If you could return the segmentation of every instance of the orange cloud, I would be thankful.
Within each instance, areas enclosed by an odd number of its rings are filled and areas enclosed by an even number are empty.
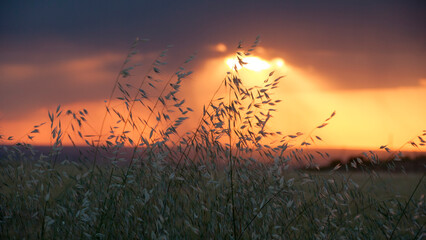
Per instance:
[[[276,125],[281,125],[282,130],[288,132],[301,131],[306,133],[313,129],[327,117],[329,113],[335,110],[337,114],[327,127],[315,132],[326,141],[317,143],[322,147],[353,148],[371,148],[376,149],[380,146],[387,144],[394,148],[402,146],[405,142],[419,134],[425,129],[426,113],[422,106],[426,99],[426,89],[413,88],[387,89],[376,89],[341,91],[323,91],[304,93],[291,93],[285,94],[285,99],[275,119]]]
[[[10,82],[15,81],[19,81],[24,80],[30,78],[36,74],[37,74],[38,69],[36,66],[28,64],[2,64],[4,65],[0,65],[0,77],[1,81],[6,81]]]

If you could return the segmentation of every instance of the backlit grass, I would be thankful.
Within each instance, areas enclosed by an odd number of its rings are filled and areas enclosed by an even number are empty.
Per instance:
[[[269,128],[267,123],[278,108],[279,99],[273,99],[273,92],[283,77],[271,72],[265,79],[262,86],[247,88],[239,76],[237,67],[226,75],[211,100],[205,106],[197,124],[188,130],[185,124],[192,109],[180,94],[180,89],[186,77],[192,73],[185,69],[193,57],[187,60],[170,76],[161,75],[167,50],[161,52],[135,86],[127,81],[137,66],[131,62],[141,40],[137,40],[131,48],[114,85],[99,132],[88,134],[86,117],[89,113],[85,109],[63,111],[60,107],[48,114],[53,145],[49,155],[40,155],[28,144],[4,145],[1,156],[0,215],[0,237],[6,239],[419,239],[425,231],[426,213],[423,194],[426,189],[424,174],[408,175],[368,171],[354,173],[336,171],[340,166],[328,172],[317,172],[298,170],[291,167],[302,163],[314,169],[317,156],[303,153],[303,148],[314,143],[316,136],[299,133],[286,135]],[[90,151],[81,151],[78,159],[67,159],[62,152],[63,141],[74,143],[77,138],[90,146]],[[243,66],[245,56],[250,55],[258,43],[258,38],[247,51],[239,44],[235,62]],[[336,113],[332,113],[317,129],[325,127]],[[40,126],[36,126],[28,138],[34,138]],[[412,142],[422,148],[424,140],[419,136],[418,143]],[[374,155],[369,155],[372,163],[380,164]],[[364,163],[359,162],[348,167],[362,167]],[[2,137],[7,144],[13,138]],[[120,105],[112,104],[116,100],[120,101]],[[293,142],[301,137],[300,143]]]

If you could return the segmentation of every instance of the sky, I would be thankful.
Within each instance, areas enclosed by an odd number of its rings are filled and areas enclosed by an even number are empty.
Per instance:
[[[168,0],[160,1],[9,1],[0,2],[0,135],[11,135],[20,140],[35,124],[48,120],[46,111],[55,109],[58,104],[71,108],[87,108],[95,120],[102,115],[104,100],[108,98],[116,76],[133,40],[137,37],[151,39],[140,47],[140,61],[147,63],[169,44],[174,44],[168,54],[169,72],[195,51],[198,57],[190,64],[194,73],[187,81],[183,90],[195,109],[200,109],[229,69],[226,61],[232,57],[240,40],[248,46],[260,35],[261,42],[254,52],[254,56],[268,64],[266,69],[259,71],[249,70],[241,72],[252,84],[273,70],[286,76],[276,93],[277,97],[283,100],[271,124],[283,133],[309,132],[336,110],[336,116],[327,127],[317,133],[324,139],[317,147],[348,148],[377,148],[384,144],[397,148],[426,130],[426,15],[426,3],[422,1],[302,1],[271,0],[261,1],[172,1]],[[40,136],[33,144],[48,144],[47,137]]]

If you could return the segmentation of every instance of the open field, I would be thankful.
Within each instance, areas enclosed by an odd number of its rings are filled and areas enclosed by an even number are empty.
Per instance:
[[[2,160],[0,177],[1,239],[63,238],[70,239],[92,238],[107,239],[128,238],[150,239],[154,238],[175,239],[189,238],[210,239],[225,239],[234,237],[234,223],[237,235],[233,238],[274,239],[372,239],[416,239],[423,233],[426,216],[424,201],[426,181],[421,174],[390,174],[386,173],[370,174],[366,173],[314,172],[300,172],[285,170],[278,166],[254,163],[244,168],[234,169],[234,206],[231,201],[229,169],[220,170],[211,165],[195,164],[179,168],[156,161],[142,163],[137,167],[130,168],[127,174],[126,168],[102,166],[92,172],[81,164],[65,163],[54,166],[48,161],[32,162],[6,162]],[[231,218],[234,210],[235,221]]]

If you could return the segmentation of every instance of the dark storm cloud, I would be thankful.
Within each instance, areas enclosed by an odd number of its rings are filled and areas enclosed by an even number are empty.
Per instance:
[[[95,43],[100,40],[111,44],[118,39],[129,39],[141,34],[163,41],[187,42],[189,46],[201,40],[234,40],[240,37],[253,37],[254,33],[258,32],[271,38],[275,37],[274,44],[297,40],[309,43],[307,48],[331,45],[335,48],[354,49],[365,48],[364,43],[374,44],[381,49],[392,47],[403,48],[400,40],[411,39],[419,44],[424,41],[426,24],[424,15],[425,5],[422,1],[256,1],[114,1],[78,1],[35,1],[24,3],[17,1],[2,2],[1,19],[1,32],[6,41],[10,37],[26,39],[56,37],[87,43]]]
[[[212,54],[205,51],[207,45],[223,42],[229,46],[234,46],[242,39],[249,42],[261,34],[264,47],[276,50],[276,57],[284,57],[290,64],[302,67],[313,67],[337,88],[374,88],[418,85],[419,79],[426,77],[424,65],[426,61],[426,20],[425,15],[426,9],[424,1],[252,1],[116,1],[109,0],[96,1],[1,1],[0,6],[0,63],[4,66],[10,64],[21,65],[37,63],[39,67],[47,68],[67,59],[77,59],[107,52],[124,53],[128,45],[137,36],[153,39],[146,51],[153,52],[158,51],[166,45],[172,43],[176,46],[172,51],[177,57],[183,57],[199,49],[201,57],[206,57]],[[57,72],[42,71],[35,76],[40,88],[25,89],[35,82],[33,77],[18,81],[7,79],[0,79],[0,106],[3,110],[7,101],[9,109],[25,103],[15,98],[17,93],[24,98],[31,95],[33,99],[40,99],[39,105],[51,100],[42,96],[44,90],[54,86],[57,91],[64,90],[57,96],[70,101],[92,98],[94,94],[80,89],[82,85],[71,84],[72,79]],[[84,84],[85,89],[94,89],[93,83]],[[117,60],[117,66],[107,70],[114,72],[120,64]],[[11,76],[3,73],[2,78]],[[25,106],[31,105],[26,101]],[[34,95],[35,90],[40,92]]]

